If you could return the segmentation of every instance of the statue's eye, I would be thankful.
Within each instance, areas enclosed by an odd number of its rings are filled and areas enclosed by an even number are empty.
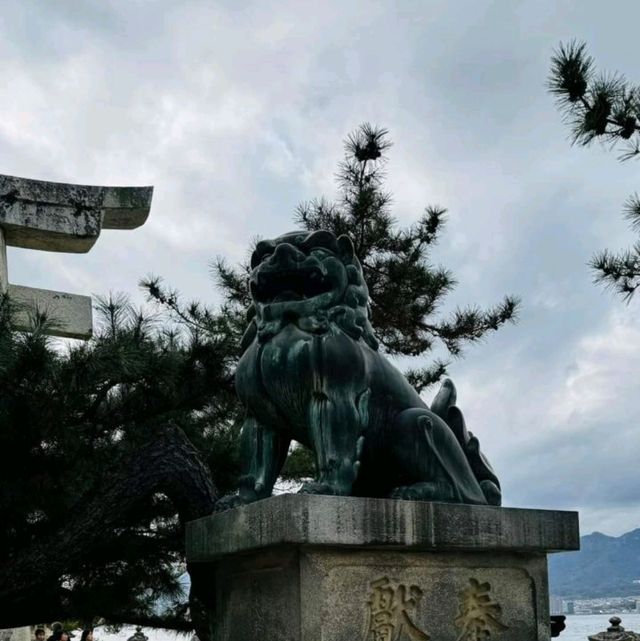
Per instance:
[[[260,262],[263,262],[269,259],[272,255],[271,251],[263,254],[260,260]]]
[[[311,250],[311,254],[315,256],[317,258],[324,258],[330,255],[330,252],[322,248],[315,248]]]

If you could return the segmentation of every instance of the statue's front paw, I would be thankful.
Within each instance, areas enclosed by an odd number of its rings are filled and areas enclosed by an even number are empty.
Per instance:
[[[339,495],[344,494],[335,486],[327,483],[319,482],[307,482],[302,485],[298,493],[308,494],[331,495]]]

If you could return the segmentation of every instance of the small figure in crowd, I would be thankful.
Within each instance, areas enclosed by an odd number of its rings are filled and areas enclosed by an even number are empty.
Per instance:
[[[46,641],[70,641],[70,639],[73,635],[69,632],[63,629],[62,624],[58,623],[54,623],[52,628],[54,633]]]
[[[47,641],[70,641],[75,635],[68,631],[64,630],[62,622],[54,622],[51,627],[53,633],[48,637]],[[81,637],[81,641],[94,641],[94,635],[93,637],[94,628],[85,628],[82,633]],[[45,641],[45,630],[41,628],[35,630],[35,636],[34,641]]]
[[[59,639],[59,635],[63,628],[62,623],[59,622],[55,622],[51,624],[52,634],[48,637],[47,641],[58,641]]]

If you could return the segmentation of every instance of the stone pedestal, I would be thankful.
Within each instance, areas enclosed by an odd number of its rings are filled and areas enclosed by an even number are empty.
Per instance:
[[[211,601],[216,641],[480,641],[548,641],[550,637],[546,554],[552,552],[579,549],[578,513],[388,500],[302,495],[282,495],[195,521],[187,527],[187,557],[201,580],[204,571]]]

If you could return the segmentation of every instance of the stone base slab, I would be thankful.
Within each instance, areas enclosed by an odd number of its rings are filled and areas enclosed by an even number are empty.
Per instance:
[[[206,571],[212,595],[212,621],[217,641],[481,641],[546,641],[550,640],[546,552],[579,548],[576,513],[510,509],[399,501],[295,495],[276,497],[188,524],[187,553],[191,566]]]

